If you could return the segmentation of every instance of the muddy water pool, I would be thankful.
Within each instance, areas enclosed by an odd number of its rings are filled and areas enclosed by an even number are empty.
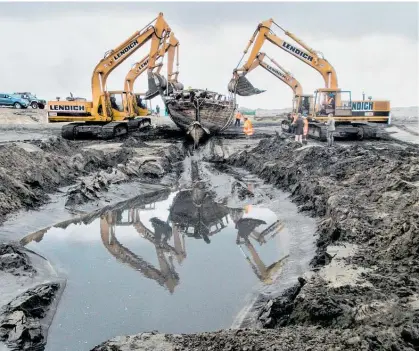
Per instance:
[[[117,336],[155,330],[172,333],[184,333],[216,330],[230,327],[249,305],[249,296],[255,296],[263,289],[276,289],[282,280],[293,281],[306,269],[310,257],[315,227],[312,220],[299,214],[286,195],[249,177],[240,179],[256,195],[250,200],[232,202],[233,195],[221,199],[214,189],[224,194],[235,181],[230,175],[224,179],[222,174],[213,177],[210,183],[201,180],[207,175],[204,169],[201,179],[174,192],[165,192],[149,201],[130,201],[129,205],[105,212],[83,221],[68,221],[37,232],[22,239],[26,247],[46,257],[61,275],[67,278],[67,284],[49,331],[46,350],[88,350],[107,339]],[[273,198],[268,206],[263,206],[268,198]]]

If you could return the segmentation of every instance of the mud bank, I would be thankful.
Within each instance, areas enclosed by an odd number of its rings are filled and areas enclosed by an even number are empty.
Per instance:
[[[301,210],[319,219],[317,251],[312,263],[312,270],[300,277],[295,285],[278,298],[267,302],[259,313],[260,329],[243,329],[185,335],[172,335],[144,333],[127,337],[119,337],[97,346],[92,350],[127,350],[133,348],[140,350],[368,350],[419,350],[419,189],[419,148],[396,145],[362,145],[328,148],[316,146],[300,147],[286,138],[277,136],[261,141],[257,147],[239,152],[229,157],[227,162],[232,165],[246,168],[272,184],[290,192]]]
[[[43,350],[46,343],[48,327],[53,317],[56,305],[66,282],[54,276],[52,268],[46,260],[32,252],[24,249],[18,244],[0,244],[0,279],[2,283],[0,290],[1,294],[0,299],[0,341],[0,347],[4,343],[10,350]]]
[[[103,142],[92,142],[70,141],[59,138],[52,138],[46,141],[9,143],[0,146],[2,156],[0,162],[0,223],[4,221],[5,216],[20,209],[31,209],[36,208],[50,200],[48,194],[56,192],[60,187],[74,185],[67,193],[66,206],[74,206],[96,199],[113,184],[125,182],[135,179],[140,179],[146,182],[156,182],[164,176],[175,170],[174,164],[183,159],[185,153],[181,143],[146,143],[134,138],[126,139],[111,143]]]

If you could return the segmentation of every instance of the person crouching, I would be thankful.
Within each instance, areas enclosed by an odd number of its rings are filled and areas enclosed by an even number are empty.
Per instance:
[[[249,117],[244,116],[244,123],[243,132],[245,133],[247,137],[250,137],[254,132],[253,127],[251,121],[247,118]]]

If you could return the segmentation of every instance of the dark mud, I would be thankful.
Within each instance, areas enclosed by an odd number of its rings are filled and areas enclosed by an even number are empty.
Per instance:
[[[151,146],[144,142],[131,137],[130,139],[122,139],[112,143],[97,141],[69,141],[59,138],[52,138],[46,141],[40,141],[21,143],[11,143],[0,146],[0,151],[2,155],[0,159],[0,223],[4,221],[7,215],[21,209],[34,209],[49,201],[49,194],[56,192],[61,187],[74,184],[73,188],[69,190],[66,206],[75,206],[99,198],[100,192],[107,191],[110,185],[141,178],[144,182],[156,182],[176,168],[172,166],[184,157],[183,145],[179,143]],[[159,133],[164,134],[163,128],[157,128],[150,134],[158,137]]]
[[[140,350],[365,350],[419,350],[419,148],[411,146],[358,144],[351,146],[328,148],[316,146],[300,147],[285,137],[278,136],[262,140],[257,147],[235,153],[227,159],[227,163],[247,169],[272,184],[291,193],[300,210],[319,219],[317,251],[312,263],[312,270],[303,276],[279,298],[267,302],[260,312],[259,329],[244,329],[186,335],[140,334],[134,336],[117,338],[98,346],[93,350],[123,350],[132,348]]]
[[[10,350],[43,350],[46,343],[49,322],[52,317],[54,306],[57,302],[59,294],[63,287],[62,283],[58,282],[48,282],[37,284],[34,278],[39,273],[32,263],[27,251],[17,244],[0,244],[0,278],[2,282],[0,302],[5,298],[4,294],[9,290],[14,290],[13,294],[14,298],[6,304],[0,308],[0,342],[4,342]],[[10,277],[15,277],[19,282],[14,289],[10,281],[14,279]],[[24,292],[19,294],[23,287]]]

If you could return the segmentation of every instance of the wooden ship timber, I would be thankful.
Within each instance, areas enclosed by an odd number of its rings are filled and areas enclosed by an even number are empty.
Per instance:
[[[151,73],[148,80],[149,90],[146,95],[146,100],[160,94],[170,117],[176,125],[194,140],[195,145],[204,138],[221,132],[228,128],[232,123],[234,119],[234,113],[237,107],[235,99],[235,95],[226,96],[212,91],[197,89],[184,90],[182,84],[177,82],[167,83],[166,79],[162,76],[155,73]]]

